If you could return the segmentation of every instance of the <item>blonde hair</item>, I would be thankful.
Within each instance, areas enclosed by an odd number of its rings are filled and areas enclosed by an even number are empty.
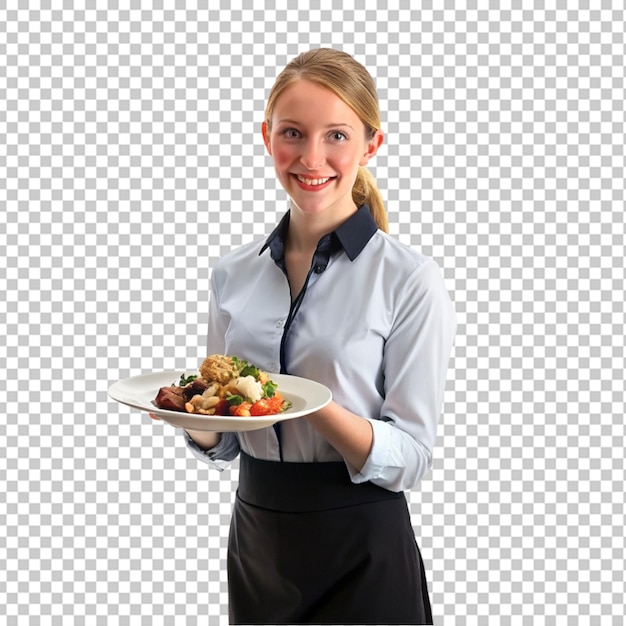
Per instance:
[[[370,138],[381,126],[379,103],[374,80],[365,68],[350,55],[342,51],[326,48],[319,48],[302,53],[290,62],[278,76],[268,98],[265,114],[267,126],[271,130],[271,119],[276,101],[286,88],[298,80],[306,80],[317,84],[330,90],[345,102],[358,116],[365,126]],[[388,233],[388,220],[384,202],[373,175],[364,166],[360,166],[352,191],[353,200],[357,206],[367,204],[379,228]]]

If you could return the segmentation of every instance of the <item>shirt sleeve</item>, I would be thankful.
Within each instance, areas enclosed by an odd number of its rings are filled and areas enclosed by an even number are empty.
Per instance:
[[[223,281],[220,270],[219,263],[214,269],[211,276],[207,340],[207,356],[214,354],[223,354],[225,350],[226,340],[225,341],[228,320],[224,319],[219,307],[220,293],[221,285]]]
[[[184,429],[183,434],[187,447],[193,455],[199,460],[220,471],[222,471],[227,468],[240,452],[240,448],[238,439],[234,433],[223,433],[218,444],[212,448],[205,450],[199,447],[196,443]]]
[[[197,459],[220,471],[228,467],[240,452],[240,446],[238,438],[235,433],[223,433],[218,444],[211,449],[205,450],[199,447],[193,440],[187,432],[183,430],[183,434],[188,449]],[[220,281],[219,264],[214,270],[211,277],[211,293],[209,305],[209,321],[207,337],[207,355],[224,353],[225,349],[226,320],[223,319],[219,307]]]
[[[353,483],[369,481],[394,492],[414,488],[432,466],[432,457],[443,400],[448,365],[456,331],[456,322],[454,309],[437,264],[430,260],[412,271],[405,281],[401,296],[397,300],[393,326],[385,344],[383,365],[385,381],[385,397],[379,419],[370,419],[373,430],[372,450],[360,472],[348,466]]]

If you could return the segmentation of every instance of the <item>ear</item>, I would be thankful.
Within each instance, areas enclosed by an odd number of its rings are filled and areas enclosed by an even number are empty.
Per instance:
[[[368,142],[366,151],[363,156],[359,162],[359,165],[363,166],[367,164],[372,157],[376,154],[384,139],[384,134],[381,130],[377,130],[374,134],[372,138]]]
[[[270,146],[269,135],[269,130],[266,121],[263,121],[262,126],[262,132],[264,143],[269,154],[272,155],[271,144]]]

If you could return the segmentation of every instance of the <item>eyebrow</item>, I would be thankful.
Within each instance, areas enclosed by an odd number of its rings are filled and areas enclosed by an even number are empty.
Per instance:
[[[352,126],[346,123],[333,123],[326,125],[326,128],[345,127],[349,128],[354,130]],[[287,118],[278,120],[277,124],[285,123],[299,125],[301,124],[301,122]]]

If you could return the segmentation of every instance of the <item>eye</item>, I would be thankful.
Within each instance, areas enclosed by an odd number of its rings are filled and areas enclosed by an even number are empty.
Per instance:
[[[296,139],[300,137],[300,132],[297,130],[293,128],[287,128],[283,130],[282,129],[281,134],[282,136],[288,139]]]
[[[337,142],[341,142],[347,140],[347,136],[343,132],[339,131],[331,131],[330,136],[331,140]]]

